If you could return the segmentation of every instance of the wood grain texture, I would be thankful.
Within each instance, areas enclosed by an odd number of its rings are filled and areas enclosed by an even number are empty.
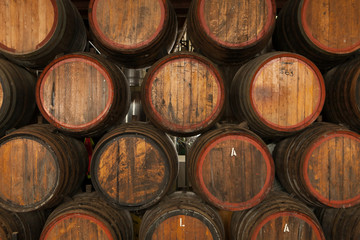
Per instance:
[[[326,50],[330,52],[341,53],[351,52],[360,49],[360,22],[359,18],[360,12],[360,5],[358,1],[354,0],[346,0],[342,1],[330,0],[313,1],[307,0],[303,0],[301,12],[302,16],[301,20],[306,34],[319,48]]]
[[[200,131],[209,128],[220,115],[224,104],[224,87],[222,79],[216,69],[205,59],[193,54],[187,53],[176,53],[166,57],[161,60],[148,72],[142,85],[144,109],[151,121],[156,125],[168,132],[175,134],[184,134],[193,135]]]
[[[55,1],[51,0],[27,1],[21,1],[5,0],[0,2],[0,21],[3,23],[0,29],[0,44],[3,50],[12,52],[16,54],[22,54],[32,52],[48,41],[52,34],[57,23],[57,7]]]
[[[117,127],[101,138],[94,151],[91,166],[92,181],[95,188],[110,202],[123,208],[134,210],[143,209],[151,206],[158,202],[168,192],[174,181],[177,175],[178,169],[177,155],[173,144],[169,138],[162,132],[151,125],[146,123],[134,122],[135,123],[124,124]]]
[[[148,42],[153,41],[164,24],[165,18],[165,12],[163,0],[149,0],[131,1],[121,0],[123,1],[113,0],[108,1],[102,0],[96,0],[93,5],[95,27],[99,34],[101,34],[106,42],[114,47],[122,47],[128,49],[140,47]]]
[[[239,69],[232,82],[230,91],[231,105],[235,116],[241,121],[247,121],[250,127],[257,133],[266,138],[289,135],[307,127],[319,116],[325,101],[325,86],[323,78],[317,67],[309,60],[297,54],[284,52],[274,52],[265,54],[249,62]]]
[[[276,191],[270,193],[268,197],[263,202],[251,209],[244,211],[234,212],[232,216],[230,228],[231,230],[231,239],[238,240],[263,240],[267,239],[294,240],[325,240],[325,238],[320,225],[314,213],[303,203],[289,196],[283,192],[274,192]]]
[[[14,138],[1,144],[0,149],[0,160],[1,158],[0,169],[1,173],[0,182],[1,187],[0,198],[4,201],[8,201],[15,205],[22,207],[39,204],[47,199],[54,190],[59,179],[59,174],[56,157],[54,154],[53,150],[47,147],[45,143],[36,139],[26,138]]]

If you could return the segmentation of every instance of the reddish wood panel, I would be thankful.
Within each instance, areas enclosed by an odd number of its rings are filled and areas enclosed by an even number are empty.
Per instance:
[[[2,26],[0,29],[0,46],[3,51],[8,51],[17,54],[22,54],[32,52],[48,41],[52,34],[57,23],[57,7],[55,1],[49,0],[27,1],[21,1],[5,0],[0,2],[0,21],[2,22]]]
[[[223,81],[214,66],[208,61],[195,54],[185,53],[176,53],[163,59],[150,69],[143,83],[143,99],[145,110],[148,116],[153,123],[166,131],[175,134],[194,134],[209,127],[221,114],[224,102],[224,88]]]
[[[146,43],[154,40],[163,25],[164,25],[165,13],[164,5],[162,0],[145,0],[133,1],[121,0],[123,1],[113,0],[107,1],[101,0],[97,0],[92,3],[93,13],[93,19],[97,33],[101,35],[106,42],[111,46],[115,47],[120,47],[128,49],[140,47]]]
[[[360,48],[360,23],[359,19],[360,11],[360,3],[356,0],[344,0],[340,1],[336,0],[322,0],[318,1],[304,0],[302,6],[301,12],[302,16],[301,20],[303,25],[304,30],[308,38],[320,48],[330,52],[341,53],[352,52]]]
[[[0,176],[0,187],[1,185],[0,198],[4,201],[8,201],[20,208],[35,205],[45,201],[54,190],[59,179],[59,174],[56,157],[54,155],[53,151],[42,142],[36,139],[27,138],[23,138],[13,138],[5,142],[0,145],[0,172],[2,173]]]
[[[202,222],[198,219],[194,217],[179,214],[166,219],[157,226],[154,232],[151,237],[151,239],[156,240],[180,239],[203,239],[214,240],[209,229],[204,222]]]

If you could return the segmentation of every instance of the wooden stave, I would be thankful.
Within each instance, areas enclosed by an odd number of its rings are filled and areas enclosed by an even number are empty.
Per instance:
[[[98,136],[102,134],[113,126],[122,122],[126,115],[130,106],[130,86],[125,76],[119,67],[112,63],[107,59],[97,54],[80,52],[66,55],[54,60],[49,64],[47,66],[39,77],[36,86],[36,103],[40,112],[48,122],[63,132],[74,137],[85,136],[87,137]],[[41,88],[44,81],[46,81],[45,76],[52,66],[61,61],[72,58],[73,57],[75,58],[79,57],[91,61],[106,70],[114,87],[113,91],[114,93],[114,99],[106,115],[93,124],[85,127],[76,129],[74,128],[68,128],[48,114],[42,105],[41,96]]]
[[[165,12],[165,22],[162,30],[155,39],[148,44],[144,46],[139,47],[132,49],[118,48],[114,46],[109,46],[101,37],[96,31],[94,20],[92,14],[93,6],[97,0],[90,0],[89,7],[89,23],[92,35],[97,48],[99,48],[100,52],[112,59],[116,61],[120,64],[128,68],[143,68],[148,67],[164,56],[168,55],[173,48],[175,44],[177,33],[177,28],[178,26],[177,21],[176,14],[171,2],[168,0],[160,0],[164,4]]]
[[[212,234],[213,239],[224,240],[225,238],[225,230],[223,225],[222,220],[217,210],[204,202],[194,193],[189,191],[181,191],[183,192],[178,191],[166,196],[163,200],[156,205],[146,211],[142,219],[139,232],[139,240],[147,240],[151,239],[151,234],[161,222],[163,220],[165,220],[167,215],[172,214],[179,215],[177,214],[189,215],[196,214],[196,216],[200,217],[199,220],[207,221],[209,223],[208,227],[211,228],[213,235]]]
[[[8,211],[4,209],[0,208],[0,239],[12,239],[12,233],[16,233],[17,239],[31,240],[35,240],[39,239],[40,234],[44,224],[46,220],[46,216],[44,212],[40,211],[36,211],[24,213],[17,213]],[[7,234],[5,235],[1,235],[1,231]]]
[[[203,134],[195,140],[188,153],[187,158],[186,165],[188,177],[190,181],[194,191],[203,199],[209,204],[214,206],[219,209],[230,211],[240,211],[248,209],[257,205],[267,196],[271,189],[275,176],[275,168],[273,160],[271,155],[262,139],[255,134],[251,131],[234,125],[223,125],[223,126],[214,130],[209,131]],[[199,180],[200,176],[196,175],[197,161],[207,144],[208,143],[218,137],[225,136],[228,135],[235,135],[246,136],[263,146],[264,151],[267,152],[267,156],[264,156],[264,159],[268,160],[271,167],[269,181],[264,184],[265,192],[256,198],[249,199],[250,203],[231,203],[232,206],[228,206],[222,205],[220,200],[217,202],[213,201],[202,189],[199,185]],[[228,204],[228,201],[225,202]]]
[[[198,50],[200,52],[210,59],[218,64],[227,64],[242,63],[246,62],[250,58],[252,58],[266,47],[273,33],[275,28],[275,23],[276,7],[275,1],[271,0],[271,7],[273,11],[268,11],[268,14],[272,14],[272,21],[269,28],[266,32],[264,36],[260,38],[256,41],[244,47],[227,47],[215,41],[205,33],[204,29],[197,23],[199,22],[197,10],[198,8],[199,0],[192,1],[190,5],[187,20],[187,25],[189,37],[194,45]]]
[[[169,137],[159,130],[150,124],[145,122],[132,122],[120,125],[113,129],[102,137],[97,144],[94,150],[91,163],[91,169],[92,183],[95,189],[99,194],[102,197],[108,201],[111,204],[117,207],[133,211],[145,209],[150,207],[154,205],[160,201],[171,189],[177,177],[178,173],[178,166],[177,153],[174,146]],[[128,134],[132,134],[141,135],[145,137],[154,140],[158,145],[163,147],[164,153],[168,160],[170,170],[166,186],[157,196],[153,196],[146,201],[145,203],[140,205],[136,204],[122,204],[115,200],[106,193],[101,186],[98,179],[96,170],[99,159],[99,153],[103,147],[105,147],[107,143],[118,136]]]
[[[315,230],[322,240],[326,240],[320,224],[318,220],[312,210],[305,205],[305,204],[283,192],[277,191],[272,191],[269,195],[263,202],[251,209],[243,211],[233,213],[230,224],[230,239],[237,240],[254,239],[255,236],[252,235],[256,230],[257,225],[265,218],[274,214],[284,212],[287,214],[296,213],[306,217],[310,221],[314,224]],[[281,233],[284,229],[280,229]]]
[[[321,113],[325,100],[325,83],[321,73],[315,65],[311,61],[300,55],[288,52],[273,52],[264,54],[250,61],[239,68],[231,82],[230,93],[230,105],[233,113],[238,120],[247,122],[251,130],[266,140],[271,139],[279,139],[293,135],[311,125]],[[263,122],[260,116],[253,109],[249,91],[253,80],[258,71],[261,69],[264,64],[272,60],[283,56],[295,58],[300,60],[312,67],[318,78],[320,87],[322,94],[318,107],[309,120],[304,125],[295,127],[278,129]]]
[[[306,185],[302,172],[304,168],[303,163],[306,153],[312,145],[313,141],[319,140],[321,137],[329,135],[335,132],[344,132],[348,134],[352,133],[357,134],[352,132],[347,128],[342,126],[323,122],[317,122],[299,134],[295,136],[283,140],[276,145],[273,154],[275,162],[277,176],[283,186],[288,192],[293,194],[303,202],[310,206],[318,207],[347,208],[351,207],[359,203],[359,199],[352,200],[351,202],[337,201],[338,203],[330,202],[330,200],[325,201],[314,195]]]
[[[12,132],[4,137],[0,139],[0,144],[12,138],[21,137],[28,137],[40,140],[50,148],[55,154],[57,158],[58,172],[59,177],[52,192],[47,194],[46,198],[42,201],[36,204],[19,206],[10,202],[6,202],[2,199],[0,199],[0,206],[10,211],[21,213],[52,208],[58,204],[67,196],[74,195],[79,189],[86,174],[88,156],[84,145],[77,140],[61,134],[55,128],[48,124],[32,124],[24,127]]]
[[[295,1],[288,1],[284,6],[280,12],[278,17],[277,22],[273,36],[272,41],[274,45],[275,49],[279,50],[295,52],[305,56],[315,63],[321,70],[326,70],[337,65],[352,55],[359,51],[339,54],[332,53],[320,48],[313,43],[311,41],[304,32],[301,22],[300,12],[304,2],[304,0],[297,0]],[[289,32],[289,29],[293,29],[294,30]]]
[[[18,66],[4,59],[0,59],[0,70],[3,76],[1,79],[2,88],[4,96],[3,97],[3,102],[0,108],[0,129],[1,127],[0,136],[5,135],[5,131],[15,127],[20,127],[25,125],[29,123],[34,115],[35,109],[35,98],[34,93],[36,78],[29,72],[25,69]]]
[[[326,73],[325,77],[325,81],[327,89],[327,96],[324,107],[324,118],[330,122],[344,124],[348,125],[352,129],[356,130],[360,129],[360,113],[359,106],[355,99],[357,94],[356,91],[356,86],[358,83],[359,76],[360,58],[358,57],[335,67]]]
[[[62,54],[80,51],[84,51],[87,43],[86,28],[81,16],[78,10],[70,0],[55,0],[58,11],[57,21],[58,20],[56,29],[46,44],[31,53],[23,54],[12,54],[9,52],[0,49],[0,51],[5,57],[19,65],[22,65],[26,67],[37,69],[42,69],[57,56]]]
[[[60,205],[54,209],[46,221],[40,237],[43,240],[47,239],[46,234],[50,231],[52,227],[56,226],[56,221],[61,219],[61,217],[69,215],[74,215],[75,217],[82,216],[89,216],[93,217],[97,219],[104,224],[104,226],[108,228],[114,240],[115,239],[120,239],[129,240],[133,239],[133,227],[131,218],[130,213],[126,210],[120,209],[113,206],[109,204],[95,192],[90,193],[79,193],[73,196],[72,198],[65,201]]]
[[[199,54],[191,52],[184,51],[171,54],[162,58],[155,63],[147,72],[142,83],[141,88],[141,100],[145,114],[151,123],[155,125],[158,128],[171,135],[178,136],[182,136],[187,137],[196,135],[206,131],[213,127],[216,123],[222,116],[225,110],[225,97],[226,93],[225,86],[225,81],[222,76],[216,65],[206,58]],[[207,65],[210,69],[214,71],[219,81],[220,88],[221,94],[219,104],[219,108],[208,121],[204,121],[202,125],[198,127],[191,127],[187,129],[180,130],[173,126],[167,126],[162,123],[161,119],[157,119],[154,113],[151,109],[148,98],[150,98],[149,87],[147,83],[161,66],[164,63],[170,62],[173,59],[177,59],[179,58],[186,58],[195,59]]]

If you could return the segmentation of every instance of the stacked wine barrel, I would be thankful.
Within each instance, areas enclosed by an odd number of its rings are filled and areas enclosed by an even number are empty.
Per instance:
[[[360,97],[360,2],[353,0],[289,0],[279,9],[276,0],[195,0],[189,1],[186,25],[179,31],[175,7],[181,0],[82,0],[88,4],[85,23],[75,4],[78,0],[50,0],[24,1],[2,0],[0,4],[0,161],[0,239],[112,239],[116,240],[187,239],[247,240],[252,239],[358,239],[360,235]],[[179,173],[185,176],[185,186],[178,187],[177,180]],[[177,51],[175,47],[183,46],[180,39],[190,42],[186,50]],[[185,151],[185,165],[179,159],[179,151]],[[179,143],[186,143],[182,150]]]

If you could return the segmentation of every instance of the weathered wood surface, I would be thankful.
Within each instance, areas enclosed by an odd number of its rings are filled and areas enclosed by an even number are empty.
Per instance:
[[[215,66],[205,58],[193,53],[175,53],[164,58],[157,62],[148,72],[142,84],[142,98],[145,112],[152,123],[165,131],[175,135],[194,135],[211,127],[222,114],[225,98],[225,93],[224,82]]]
[[[274,138],[289,135],[303,129],[316,120],[320,113],[324,104],[325,98],[325,86],[323,78],[317,67],[309,60],[297,54],[282,52],[276,52],[263,55],[249,62],[239,69],[234,78],[231,86],[230,93],[231,105],[235,116],[241,121],[247,121],[251,129],[260,135],[266,138]]]
[[[234,125],[233,127],[229,125],[205,133],[198,138],[192,146],[187,157],[187,166],[189,178],[195,191],[205,199],[209,203],[223,210],[238,211],[250,208],[258,204],[263,200],[270,190],[275,176],[275,167],[271,155],[263,141],[252,132]]]
[[[133,229],[131,216],[128,211],[114,208],[94,193],[83,193],[75,196],[72,199],[65,202],[58,206],[51,214],[48,218],[40,237],[41,240],[67,240],[90,239],[96,239],[113,240],[117,239],[122,240],[133,240]]]
[[[166,194],[176,178],[178,169],[177,156],[174,146],[170,139],[164,134],[150,125],[138,122],[140,123],[124,124],[113,130],[103,137],[97,145],[93,156],[91,168],[94,186],[110,201],[124,208],[135,209],[141,209],[146,208],[156,203]]]
[[[174,10],[167,0],[139,0],[141,1],[113,0],[108,1],[100,0],[91,0],[89,7],[89,21],[91,30],[99,46],[104,53],[115,58],[123,64],[130,67],[141,67],[148,66],[167,54],[173,46],[176,37],[177,29],[176,16]]]
[[[216,211],[203,202],[190,192],[176,192],[145,213],[142,223],[140,227],[139,240],[160,239],[201,239],[220,240],[225,238],[224,228],[219,215]]]
[[[231,239],[238,240],[245,240],[249,239],[256,240],[266,240],[270,239],[289,240],[325,240],[325,238],[320,225],[313,212],[303,203],[280,192],[278,193],[274,192],[261,203],[253,208],[245,211],[236,212],[232,215],[231,226]]]
[[[225,62],[230,63],[239,62],[243,61],[261,51],[266,45],[272,34],[275,24],[275,11],[276,13],[275,1],[269,0],[254,1],[252,0],[233,0],[229,1],[211,0],[207,1],[203,0],[197,0],[192,2],[189,10],[188,21],[188,32],[194,46],[202,52],[206,56],[219,63]]]
[[[360,178],[360,170],[358,161],[360,152],[360,136],[344,127],[328,123],[316,123],[298,135],[280,142],[276,147],[275,151],[276,171],[283,186],[290,192],[294,193],[304,201],[310,205],[322,207],[333,207],[337,208],[354,206],[360,202],[360,190],[359,186]]]
[[[0,19],[2,23],[0,30],[0,51],[5,55],[20,64],[30,67],[41,68],[47,65],[56,55],[66,53],[84,50],[86,43],[86,32],[84,24],[78,11],[70,0],[57,1],[53,0],[25,1],[4,0],[0,2]]]
[[[4,137],[0,141],[0,183],[0,205],[6,209],[16,212],[26,212],[38,209],[49,208],[59,203],[64,197],[77,191],[85,175],[87,160],[87,154],[84,145],[76,140],[56,133],[54,128],[49,125],[32,125],[19,129]]]
[[[124,118],[129,108],[130,100],[130,90],[129,85],[123,73],[114,65],[104,58],[94,54],[84,53],[66,55],[55,60],[48,65],[38,80],[36,92],[38,106],[41,112],[46,119],[55,126],[66,132],[83,136],[99,135],[112,125],[121,122]]]

